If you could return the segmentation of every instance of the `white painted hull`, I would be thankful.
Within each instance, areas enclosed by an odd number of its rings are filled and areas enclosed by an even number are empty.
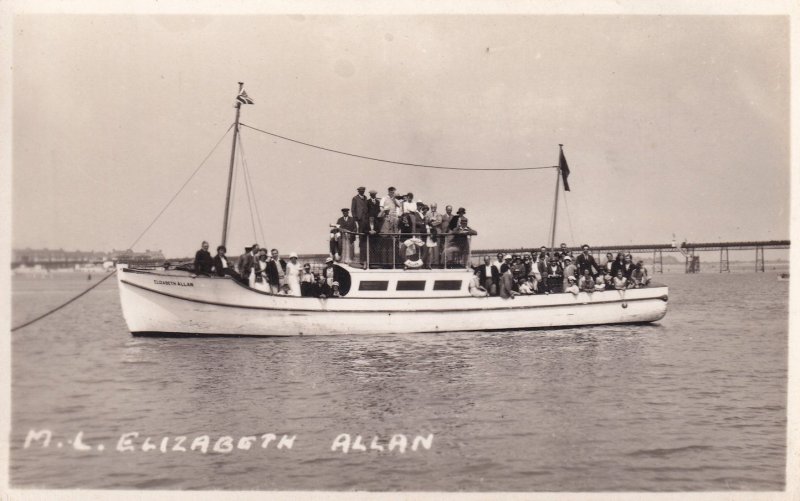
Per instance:
[[[347,297],[326,299],[272,295],[252,290],[228,278],[192,277],[188,275],[171,275],[119,269],[118,278],[123,315],[132,334],[273,336],[398,333],[552,328],[590,325],[651,322],[660,320],[666,314],[668,289],[664,286],[628,290],[573,294],[569,293],[524,296],[508,299],[493,297],[356,298]]]

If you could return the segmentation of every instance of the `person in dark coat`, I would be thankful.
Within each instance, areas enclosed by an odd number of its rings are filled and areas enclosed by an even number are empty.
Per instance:
[[[365,189],[364,185],[357,188],[357,194],[352,198],[350,212],[352,216],[355,220],[358,226],[357,230],[359,234],[359,258],[363,264],[366,259],[366,246],[365,229],[368,225],[369,220],[367,200],[366,196],[364,195]]]
[[[281,288],[280,273],[278,269],[279,261],[271,257],[267,260],[266,269],[266,275],[267,283],[269,284],[272,294],[278,294]]]
[[[201,245],[201,249],[196,252],[193,267],[194,273],[200,275],[212,275],[213,260],[208,250],[210,245],[207,241],[203,241]]]
[[[620,268],[623,272],[626,278],[630,281],[632,273],[636,268],[636,266],[632,259],[632,255],[628,253],[624,257],[623,263]]]
[[[248,285],[250,273],[254,266],[259,248],[257,243],[245,248],[245,254],[240,255],[237,264],[237,270],[241,281]]]
[[[228,260],[226,256],[226,247],[221,245],[217,249],[217,253],[213,259],[213,271],[216,276],[220,276],[233,275],[233,270],[230,268]]]
[[[356,220],[349,213],[349,208],[341,208],[342,216],[337,221],[336,226],[340,229],[341,233],[339,244],[340,248],[340,256],[342,261],[349,263],[354,260],[354,244],[358,228]]]
[[[547,290],[553,293],[562,292],[564,279],[563,268],[557,258],[553,257],[547,267]]]
[[[497,267],[491,264],[489,256],[484,256],[484,264],[477,267],[477,271],[480,283],[487,291],[491,295],[497,295],[500,275],[500,273]]]
[[[617,255],[611,266],[611,272],[612,278],[617,276],[617,271],[623,267],[624,263],[624,255],[620,251]]]
[[[579,276],[584,276],[584,270],[588,269],[593,277],[600,273],[600,268],[597,264],[593,256],[589,252],[590,248],[588,244],[582,244],[582,253],[577,256],[575,264],[577,264]]]
[[[448,231],[453,232],[460,227],[460,219],[466,215],[466,211],[464,207],[460,207],[457,212],[455,216],[448,220]]]

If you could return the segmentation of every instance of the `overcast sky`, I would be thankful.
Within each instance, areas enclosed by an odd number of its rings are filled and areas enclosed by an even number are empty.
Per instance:
[[[13,246],[92,250],[128,247],[141,233],[208,154],[233,122],[238,80],[257,104],[243,107],[242,123],[332,149],[407,162],[475,168],[531,167],[557,164],[559,143],[563,143],[571,169],[571,192],[561,195],[557,241],[571,244],[668,243],[673,237],[695,241],[789,239],[789,25],[787,16],[276,16],[19,15],[13,24]],[[471,225],[478,231],[477,248],[539,246],[548,242],[555,183],[554,170],[511,172],[456,172],[398,166],[340,156],[281,140],[244,128],[241,139],[267,241],[254,234],[240,173],[228,244],[233,254],[254,241],[289,252],[327,252],[327,225],[336,221],[360,184],[384,194],[390,184],[425,201],[466,207]],[[214,248],[220,241],[230,147],[230,134],[135,249],[161,249],[169,256],[191,255],[205,238]]]

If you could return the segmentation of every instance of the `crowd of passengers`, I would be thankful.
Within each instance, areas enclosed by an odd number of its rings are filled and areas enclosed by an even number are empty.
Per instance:
[[[453,215],[453,206],[446,205],[444,213],[439,213],[437,203],[427,204],[414,198],[414,193],[401,194],[394,186],[389,187],[385,196],[378,198],[376,189],[369,190],[369,196],[365,195],[366,187],[360,186],[351,201],[350,208],[341,208],[342,216],[331,226],[329,252],[333,260],[373,267],[393,267],[400,264],[407,269],[458,266],[465,267],[469,266],[469,236],[478,234],[469,226],[465,208],[461,207]],[[356,240],[358,240],[358,254],[356,257]]]
[[[590,251],[589,245],[584,244],[581,252],[576,258],[563,242],[559,250],[551,253],[543,245],[538,252],[523,253],[522,255],[498,253],[495,260],[485,255],[483,264],[473,266],[474,273],[470,286],[470,293],[475,296],[498,295],[505,298],[512,298],[517,295],[546,294],[561,292],[568,292],[576,295],[581,292],[590,292],[610,290],[622,290],[648,286],[650,279],[641,259],[634,263],[632,255],[628,252],[622,252],[615,255],[607,252],[605,261],[602,265],[597,263]]]
[[[208,242],[204,241],[194,257],[193,272],[200,275],[231,276],[251,288],[278,295],[318,297],[339,297],[340,271],[333,264],[339,261],[348,263],[359,262],[366,268],[367,262],[381,266],[400,264],[406,269],[458,266],[469,267],[469,236],[478,234],[468,224],[465,208],[461,207],[453,215],[453,206],[447,205],[444,213],[439,213],[437,204],[415,201],[413,193],[399,194],[395,187],[388,187],[386,196],[377,199],[377,190],[369,190],[369,197],[365,196],[365,186],[357,187],[350,208],[341,208],[342,215],[330,229],[330,252],[321,271],[314,273],[309,263],[299,265],[297,253],[291,253],[288,261],[284,260],[277,249],[262,248],[257,244],[247,247],[234,263],[228,258],[226,246],[218,246],[216,256],[210,256]],[[493,262],[487,255],[483,264],[473,267],[474,275],[470,285],[470,293],[475,296],[498,295],[508,299],[521,294],[546,294],[561,292],[577,294],[581,291],[619,290],[647,286],[649,279],[642,262],[633,263],[631,253],[608,254],[602,266],[597,264],[587,245],[582,246],[583,252],[575,258],[564,243],[551,254],[544,245],[539,251],[520,255],[499,253]],[[359,241],[357,259],[355,240]]]

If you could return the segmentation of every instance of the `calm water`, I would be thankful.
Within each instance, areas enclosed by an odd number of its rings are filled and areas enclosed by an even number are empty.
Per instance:
[[[183,339],[132,338],[124,323],[113,278],[68,308],[12,335],[12,389],[11,482],[14,487],[78,488],[570,491],[780,490],[784,488],[787,374],[788,282],[777,282],[775,273],[758,274],[664,275],[672,293],[668,314],[659,324],[502,333],[462,333],[333,338]],[[70,274],[49,279],[13,278],[14,326],[88,286],[85,276]],[[394,434],[434,436],[430,449],[386,450]],[[344,433],[361,436],[367,451],[330,451],[335,438]],[[180,436],[187,436],[183,449],[205,434],[210,437],[209,452],[173,450]],[[292,446],[262,448],[262,434],[296,436]],[[48,448],[39,440],[23,448],[30,429],[53,432]],[[233,440],[232,452],[213,452],[214,443],[226,436]],[[121,435],[132,432],[133,451],[116,451]],[[236,448],[240,437],[258,436],[249,451]],[[77,433],[91,451],[73,448]],[[369,450],[373,435],[385,451]],[[142,447],[147,436],[157,448]]]

